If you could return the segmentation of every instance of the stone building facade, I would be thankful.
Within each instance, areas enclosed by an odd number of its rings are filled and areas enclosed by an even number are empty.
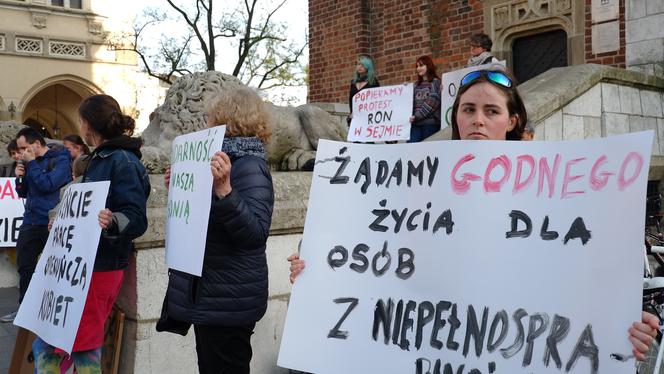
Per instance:
[[[34,127],[49,137],[56,138],[79,132],[76,110],[82,99],[92,94],[108,94],[116,98],[126,113],[138,117],[137,124],[148,125],[147,117],[163,98],[165,91],[155,80],[149,79],[139,69],[136,56],[128,52],[118,52],[110,49],[106,36],[129,29],[135,13],[128,7],[114,7],[114,2],[91,0],[0,0],[0,97],[0,121],[11,120]]]
[[[408,1],[388,0],[309,0],[310,48],[310,71],[309,102],[347,102],[348,84],[359,54],[368,54],[374,57],[378,76],[382,84],[394,84],[415,80],[414,62],[419,55],[432,55],[440,73],[464,67],[469,56],[469,38],[473,33],[483,32],[491,36],[494,44],[492,51],[498,59],[504,59],[520,80],[524,81],[553,67],[593,63],[640,70],[649,73],[663,75],[664,49],[664,28],[655,26],[664,24],[664,0],[412,0]]]

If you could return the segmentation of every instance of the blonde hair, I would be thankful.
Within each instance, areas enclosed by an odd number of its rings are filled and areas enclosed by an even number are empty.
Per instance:
[[[238,87],[238,88],[224,91],[211,99],[206,105],[206,110],[208,117],[208,122],[217,125],[226,125],[226,137],[257,137],[262,143],[266,144],[269,140],[271,133],[269,122],[269,114],[265,104],[262,100],[252,89],[245,87]]]

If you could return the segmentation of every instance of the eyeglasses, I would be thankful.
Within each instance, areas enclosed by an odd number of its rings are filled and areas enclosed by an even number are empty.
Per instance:
[[[496,71],[478,70],[479,71],[474,71],[467,74],[461,79],[460,83],[460,87],[463,87],[479,78],[483,76],[487,78],[490,81],[510,89],[513,85],[513,83],[509,77],[504,73],[500,71]]]

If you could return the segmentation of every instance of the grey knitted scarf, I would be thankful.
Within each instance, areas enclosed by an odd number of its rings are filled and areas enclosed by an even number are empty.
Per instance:
[[[225,137],[222,146],[222,151],[229,155],[233,160],[245,156],[250,155],[258,157],[264,160],[266,160],[265,150],[262,142],[257,137]]]

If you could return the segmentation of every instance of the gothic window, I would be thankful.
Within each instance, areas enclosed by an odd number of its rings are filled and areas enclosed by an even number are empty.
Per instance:
[[[564,30],[556,30],[554,31],[541,33],[516,39],[512,45],[513,63],[513,70],[517,80],[521,83],[526,81],[554,67],[560,67],[567,66],[567,36]]]

